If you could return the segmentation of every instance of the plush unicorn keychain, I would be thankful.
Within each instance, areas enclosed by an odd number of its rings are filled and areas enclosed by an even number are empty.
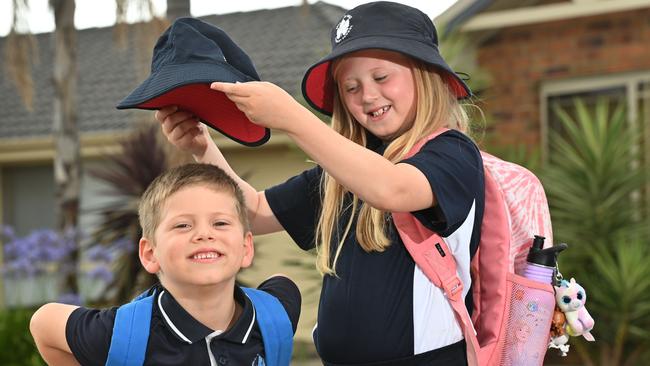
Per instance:
[[[568,281],[562,280],[559,287],[555,287],[556,295],[556,299],[558,306],[566,316],[566,321],[565,328],[568,335],[573,336],[578,336],[582,335],[586,340],[591,341],[595,340],[590,331],[594,326],[594,321],[588,312],[585,306],[586,298],[586,293],[582,286],[577,283],[573,277]]]
[[[558,348],[561,352],[562,356],[566,356],[569,346],[567,343],[569,336],[578,336],[582,335],[587,341],[595,341],[595,337],[589,332],[593,329],[595,322],[585,307],[586,295],[584,288],[577,283],[573,277],[570,281],[562,280],[559,281],[559,286],[554,286],[557,308],[553,318],[552,333],[552,337],[548,348]],[[558,308],[560,313],[557,312]]]

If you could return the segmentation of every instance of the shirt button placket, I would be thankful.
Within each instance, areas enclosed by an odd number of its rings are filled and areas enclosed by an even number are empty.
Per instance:
[[[210,365],[213,366],[226,365],[228,360],[228,359],[223,356],[219,356],[218,362],[217,364],[217,360],[212,352],[210,345],[211,345],[211,340],[215,337],[222,333],[221,331],[216,331],[209,335],[205,338],[206,344],[207,349],[210,361]]]

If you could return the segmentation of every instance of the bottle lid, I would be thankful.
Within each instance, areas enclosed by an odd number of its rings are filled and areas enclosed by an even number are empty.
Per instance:
[[[554,246],[542,250],[545,238],[541,236],[536,235],[533,241],[533,244],[529,251],[527,258],[528,262],[548,267],[556,267],[557,257],[558,253],[562,251],[568,247],[566,243],[560,243]]]

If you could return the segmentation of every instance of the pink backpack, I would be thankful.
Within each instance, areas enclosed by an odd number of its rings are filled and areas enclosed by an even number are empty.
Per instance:
[[[555,301],[552,285],[530,280],[514,273],[524,263],[534,235],[546,236],[546,247],[552,244],[552,233],[549,210],[543,187],[537,177],[525,168],[481,152],[485,175],[485,205],[479,247],[471,263],[474,308],[471,320],[462,296],[462,283],[456,270],[456,263],[443,238],[427,229],[409,213],[392,213],[394,223],[407,249],[419,267],[434,284],[442,289],[449,301],[465,337],[469,365],[542,365],[548,344],[551,323]],[[437,131],[414,146],[407,156],[412,156],[428,141],[447,130]],[[442,256],[436,245],[450,255]]]

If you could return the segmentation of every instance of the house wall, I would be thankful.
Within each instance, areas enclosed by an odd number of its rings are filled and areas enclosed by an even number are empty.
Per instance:
[[[500,29],[477,48],[478,64],[492,75],[492,83],[483,96],[482,107],[490,120],[496,122],[494,128],[500,144],[512,144],[523,143],[529,146],[538,146],[541,140],[540,103],[541,82],[608,75],[650,70],[650,8],[631,11]]]

